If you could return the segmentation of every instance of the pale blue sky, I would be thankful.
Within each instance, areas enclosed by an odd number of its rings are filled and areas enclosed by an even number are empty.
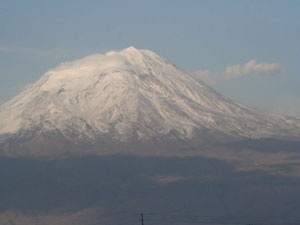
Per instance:
[[[300,116],[300,38],[300,1],[294,0],[285,1],[279,0],[226,0],[222,1],[212,0],[155,0],[147,1],[139,0],[123,1],[119,0],[85,1],[74,0],[70,1],[58,0],[47,1],[39,0],[0,0],[0,103],[4,102],[17,94],[27,85],[37,80],[44,72],[62,62],[79,58],[96,52],[103,53],[113,49],[117,50],[132,46],[139,48],[152,50],[174,62],[181,69],[190,72],[206,70],[218,77],[229,67],[233,65],[239,65],[243,69],[243,65],[251,60],[255,60],[259,65],[272,63],[280,66],[280,70],[267,74],[265,70],[245,73],[232,79],[217,79],[212,85],[216,90],[238,101],[260,107],[270,111]]]

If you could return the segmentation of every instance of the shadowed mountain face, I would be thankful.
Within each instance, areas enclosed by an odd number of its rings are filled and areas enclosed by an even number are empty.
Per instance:
[[[1,224],[27,224],[23,221],[37,221],[41,224],[53,223],[58,224],[63,220],[67,224],[123,224],[137,224],[141,212],[145,213],[145,224],[197,224],[224,223],[239,224],[255,223],[290,224],[299,222],[300,204],[300,178],[274,175],[259,171],[237,171],[229,164],[224,161],[199,157],[171,158],[124,156],[86,156],[88,157],[50,160],[43,160],[23,158],[0,158],[0,175],[1,179],[0,196],[0,216]],[[8,223],[9,219],[15,223]]]

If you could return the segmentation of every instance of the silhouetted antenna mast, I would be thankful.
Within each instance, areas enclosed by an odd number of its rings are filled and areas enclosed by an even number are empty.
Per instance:
[[[144,225],[144,222],[143,213],[141,213],[141,225]]]

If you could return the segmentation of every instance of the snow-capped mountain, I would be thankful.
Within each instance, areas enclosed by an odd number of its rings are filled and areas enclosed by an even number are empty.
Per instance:
[[[195,80],[166,59],[148,50],[139,50],[132,47],[120,51],[111,51],[104,55],[98,54],[89,56],[79,60],[62,64],[46,73],[39,80],[17,96],[0,107],[0,143],[15,142],[23,144],[39,141],[42,143],[41,135],[54,136],[70,143],[84,142],[94,145],[97,141],[108,139],[116,143],[140,142],[158,139],[162,140],[175,139],[187,141],[192,140],[197,140],[209,137],[216,138],[229,137],[237,139],[248,138],[254,139],[261,138],[300,138],[300,119],[267,113],[251,107],[243,105],[221,95],[203,83]]]

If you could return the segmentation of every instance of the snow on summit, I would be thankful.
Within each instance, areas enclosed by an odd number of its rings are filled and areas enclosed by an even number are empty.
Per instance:
[[[64,63],[55,68],[48,71],[34,84],[14,98],[0,107],[0,136],[15,135],[31,132],[29,136],[33,137],[44,132],[55,132],[70,140],[87,138],[91,140],[108,137],[113,140],[120,142],[126,142],[151,139],[164,138],[187,140],[204,137],[203,135],[220,135],[252,138],[289,136],[300,137],[300,120],[277,115],[269,114],[233,101],[219,94],[206,85],[195,80],[179,69],[166,59],[149,50],[139,50],[133,47],[119,51],[111,51],[105,54],[95,54],[75,61]]]

